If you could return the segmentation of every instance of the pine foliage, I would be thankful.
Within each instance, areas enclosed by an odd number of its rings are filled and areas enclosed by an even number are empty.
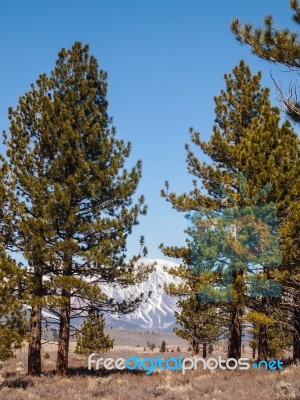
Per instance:
[[[125,165],[131,152],[131,144],[117,138],[116,130],[108,113],[107,88],[107,73],[100,69],[96,58],[89,54],[89,47],[77,42],[69,50],[63,49],[59,52],[55,67],[50,75],[42,74],[28,92],[21,96],[15,109],[9,109],[10,133],[5,135],[11,180],[9,189],[14,195],[11,207],[16,211],[12,220],[11,247],[20,251],[31,267],[31,275],[28,282],[31,292],[32,317],[30,347],[36,359],[36,365],[31,367],[31,374],[40,373],[40,334],[41,308],[46,307],[60,318],[60,335],[58,347],[58,369],[61,374],[67,373],[67,358],[71,314],[73,318],[88,310],[90,302],[97,302],[99,309],[126,313],[135,309],[143,297],[134,297],[126,302],[117,302],[101,292],[100,283],[117,284],[124,287],[144,279],[150,269],[142,266],[137,270],[134,265],[139,257],[147,253],[142,236],[139,254],[126,261],[126,242],[140,216],[147,214],[143,195],[133,201],[142,173],[142,164],[140,160],[129,170]]]
[[[113,347],[113,340],[109,336],[104,333],[105,321],[102,314],[101,315],[97,309],[91,309],[88,314],[87,318],[82,324],[80,333],[77,334],[77,344],[74,352],[83,355],[88,355],[94,353],[98,353],[100,354],[107,351]]]
[[[205,300],[209,303],[213,300],[218,309],[222,309],[223,320],[216,318],[215,333],[224,325],[226,318],[229,331],[229,357],[239,358],[241,353],[241,339],[246,307],[253,307],[255,311],[269,313],[271,305],[266,308],[263,291],[254,301],[246,295],[254,271],[247,271],[249,263],[245,264],[244,255],[237,246],[243,243],[243,235],[250,230],[233,221],[252,220],[253,229],[257,231],[254,236],[261,236],[260,228],[254,225],[255,216],[261,218],[269,207],[275,207],[280,231],[284,239],[282,246],[283,262],[280,268],[273,264],[274,259],[265,257],[264,244],[253,242],[252,249],[261,254],[261,269],[256,269],[254,278],[272,280],[282,285],[289,267],[285,261],[289,253],[288,240],[285,232],[287,221],[287,211],[292,203],[297,201],[297,182],[299,178],[299,164],[298,139],[289,122],[280,123],[280,109],[271,105],[269,98],[269,89],[260,86],[261,72],[253,76],[245,62],[241,61],[230,74],[225,75],[226,87],[215,100],[215,112],[216,116],[212,134],[208,142],[202,141],[199,133],[191,129],[191,142],[213,161],[209,164],[200,160],[201,154],[197,155],[186,144],[188,172],[195,177],[193,191],[179,195],[170,192],[168,182],[161,195],[178,211],[207,215],[206,224],[202,221],[196,233],[197,241],[193,240],[186,248],[161,246],[164,253],[169,256],[182,259],[184,264],[172,274],[182,277],[186,284],[168,287],[171,294],[181,297],[185,295],[190,299],[182,309],[181,320],[192,308],[187,307],[192,298],[205,287],[210,290],[202,300],[202,319],[205,319]],[[234,241],[232,234],[229,242],[228,230],[223,222],[227,212],[235,217],[232,220],[238,232],[239,242]],[[216,314],[211,303],[206,307]],[[225,289],[222,294],[219,289],[223,285]],[[232,257],[232,249],[238,256]],[[201,321],[201,310],[199,310],[199,320]],[[223,303],[227,296],[227,305]],[[224,277],[228,275],[224,285]]]

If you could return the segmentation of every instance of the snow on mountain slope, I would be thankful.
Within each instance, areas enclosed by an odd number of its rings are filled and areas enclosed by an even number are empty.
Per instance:
[[[166,294],[163,288],[163,284],[176,283],[180,283],[179,278],[175,278],[166,271],[166,269],[178,266],[176,263],[159,259],[144,259],[137,262],[136,268],[142,263],[146,265],[151,265],[155,264],[154,270],[145,282],[139,283],[126,288],[122,288],[117,286],[101,285],[103,291],[109,298],[113,298],[117,301],[122,301],[128,299],[133,299],[143,293],[145,301],[141,302],[136,310],[132,313],[124,315],[119,315],[104,313],[107,328],[140,329],[154,331],[172,331],[175,324],[174,312],[176,309],[176,299]],[[51,313],[43,309],[43,316],[48,323],[55,322],[58,318]],[[75,326],[79,326],[82,322],[83,318],[78,318],[72,322]],[[72,305],[76,307],[77,299],[73,297]],[[147,296],[151,291],[151,297]]]
[[[174,311],[176,310],[176,300],[165,293],[162,286],[166,283],[178,283],[179,279],[174,277],[165,271],[164,267],[169,268],[178,266],[178,264],[168,261],[159,259],[155,260],[151,259],[145,259],[138,262],[137,268],[141,261],[146,265],[150,265],[156,262],[155,270],[151,273],[146,281],[125,289],[116,287],[103,287],[103,291],[110,297],[119,300],[124,299],[144,293],[147,300],[146,302],[142,302],[136,310],[130,314],[118,316],[109,314],[105,314],[106,324],[107,328],[111,327],[129,329],[144,329],[156,331],[171,331],[175,323]],[[146,296],[151,291],[151,297]]]

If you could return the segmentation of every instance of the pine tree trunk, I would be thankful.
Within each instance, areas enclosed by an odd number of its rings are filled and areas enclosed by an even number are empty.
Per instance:
[[[252,351],[252,358],[254,361],[256,354],[256,346],[253,346]]]
[[[42,309],[40,305],[36,305],[32,307],[31,316],[31,323],[29,344],[28,353],[28,375],[33,376],[37,376],[41,374],[41,321]]]
[[[28,351],[28,375],[33,376],[37,376],[41,374],[41,337],[42,333],[41,329],[42,309],[41,304],[34,304],[31,311],[30,332],[29,344]],[[34,268],[34,273],[33,277],[34,289],[32,295],[33,299],[40,299],[42,295],[42,266],[37,264]]]
[[[68,375],[68,361],[69,345],[70,323],[70,299],[69,292],[62,291],[62,296],[66,296],[68,299],[67,303],[61,308],[59,336],[58,346],[57,363],[57,373],[62,376]]]
[[[230,332],[229,343],[228,358],[233,358],[237,360],[241,357],[241,339],[242,335],[241,310],[240,306],[238,304],[234,304],[232,309],[231,318],[231,328]]]
[[[207,344],[205,343],[203,343],[203,352],[202,357],[205,359],[207,356]]]
[[[244,288],[239,282],[237,285],[237,278],[243,276],[243,271],[234,271],[232,276],[233,282],[233,286],[237,292],[237,300],[233,300],[232,304],[231,315],[230,334],[229,339],[228,354],[228,358],[233,358],[237,360],[241,357],[242,330],[242,324],[243,306],[241,303],[241,299],[243,295],[242,290],[243,292]]]
[[[191,342],[192,350],[192,355],[194,356],[199,354],[199,344],[198,340],[194,337],[193,337]]]
[[[269,358],[268,349],[268,332],[267,325],[265,324],[261,324],[260,327],[259,331],[258,344],[258,360],[266,360]]]
[[[293,361],[299,363],[300,361],[300,309],[299,307],[295,307],[293,312],[294,316],[293,326],[294,328],[293,341]]]
[[[266,360],[269,358],[268,347],[268,328],[266,324],[261,324],[259,328],[258,343],[258,360]],[[261,308],[262,312],[266,312],[267,299],[266,297],[262,297],[261,304]],[[267,278],[269,279],[268,271],[265,267],[263,272],[267,273]]]

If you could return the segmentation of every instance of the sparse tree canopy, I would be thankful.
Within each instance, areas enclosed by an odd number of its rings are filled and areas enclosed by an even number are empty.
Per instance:
[[[300,45],[297,33],[288,29],[279,29],[275,27],[272,15],[267,15],[264,20],[265,28],[254,28],[252,24],[248,23],[242,26],[238,18],[234,19],[231,25],[231,29],[238,41],[250,45],[254,54],[261,58],[273,63],[278,63],[287,67],[292,71],[298,71],[300,68]],[[280,98],[285,107],[286,112],[295,122],[300,123],[300,103],[298,99],[298,90],[296,83],[292,83],[287,94],[283,93],[281,88],[276,84]],[[293,11],[292,19],[296,24],[300,24],[300,4],[298,0],[290,0],[290,5]]]

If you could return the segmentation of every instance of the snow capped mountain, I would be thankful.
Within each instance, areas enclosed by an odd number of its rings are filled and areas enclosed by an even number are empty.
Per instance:
[[[153,271],[144,282],[136,284],[126,288],[122,288],[118,286],[101,285],[103,292],[110,298],[120,301],[137,298],[143,292],[145,301],[141,302],[136,310],[132,313],[124,315],[119,315],[104,313],[106,324],[106,328],[133,329],[139,329],[153,331],[172,331],[175,324],[174,312],[176,309],[176,299],[166,294],[163,288],[164,284],[179,283],[180,279],[172,276],[166,271],[170,268],[179,266],[176,263],[160,259],[145,259],[137,261],[136,268],[142,263],[147,266],[155,264]],[[50,325],[58,321],[58,317],[43,309],[42,313],[45,320]],[[72,322],[76,326],[80,326],[84,318],[78,318]],[[74,307],[78,301],[75,297],[71,302]],[[151,293],[150,297],[147,295]]]
[[[175,324],[174,312],[176,309],[176,300],[165,293],[162,285],[172,283],[179,283],[179,278],[175,278],[165,270],[179,265],[169,261],[158,259],[145,259],[137,263],[137,267],[142,263],[146,265],[151,265],[155,262],[155,268],[146,281],[127,288],[109,287],[110,286],[103,287],[103,291],[111,298],[119,300],[126,300],[133,296],[135,297],[144,292],[146,301],[141,303],[134,313],[119,316],[108,314],[104,314],[107,328],[111,327],[115,328],[134,329],[145,329],[153,331],[172,331]],[[150,297],[146,297],[149,292],[152,292]]]

